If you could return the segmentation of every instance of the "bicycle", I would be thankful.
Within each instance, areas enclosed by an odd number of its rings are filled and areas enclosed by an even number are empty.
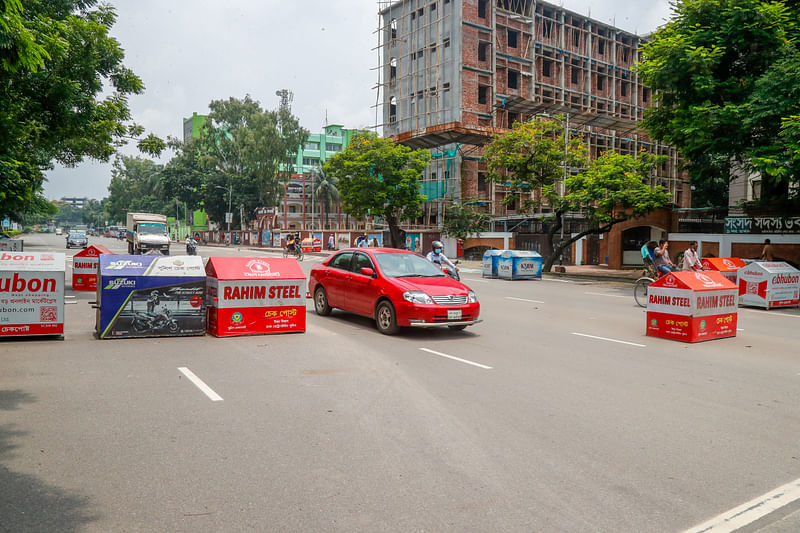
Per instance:
[[[290,256],[295,256],[298,261],[303,261],[304,255],[302,248],[298,243],[294,248],[294,250],[289,250],[288,246],[283,248],[283,257],[286,258]]]
[[[650,284],[661,276],[660,272],[655,267],[651,262],[645,265],[642,275],[635,281],[634,288],[634,298],[638,306],[645,308],[647,307],[647,290]]]

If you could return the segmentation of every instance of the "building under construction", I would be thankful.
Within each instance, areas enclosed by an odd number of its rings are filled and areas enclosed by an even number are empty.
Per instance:
[[[406,145],[431,149],[433,160],[424,178],[423,191],[429,199],[424,224],[440,224],[442,204],[451,199],[476,200],[489,212],[499,217],[516,215],[514,207],[503,204],[504,186],[487,181],[481,155],[492,134],[507,130],[515,121],[526,121],[535,116],[563,117],[569,121],[570,135],[582,135],[592,158],[607,150],[635,154],[642,150],[668,156],[652,180],[668,189],[676,205],[689,206],[689,182],[679,171],[676,150],[650,140],[636,125],[653,99],[650,90],[641,84],[634,70],[643,38],[550,3],[532,0],[402,0],[379,2],[379,104],[376,109],[376,122],[385,134]]]

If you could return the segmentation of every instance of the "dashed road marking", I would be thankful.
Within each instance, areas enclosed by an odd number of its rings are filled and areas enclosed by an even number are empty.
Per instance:
[[[635,346],[640,347],[646,347],[646,345],[620,340],[603,337],[586,334],[574,332],[571,334],[578,336],[600,340],[617,343]]]
[[[625,298],[629,300],[630,296],[619,295],[607,293],[595,292],[590,292],[586,291],[588,292],[584,292],[584,294],[590,295],[603,296],[610,297]]]
[[[505,297],[505,299],[509,299],[510,300],[526,302],[531,303],[536,303],[543,304],[546,302],[542,301],[529,299],[513,297]]]
[[[179,367],[178,370],[183,374],[196,386],[213,401],[223,401],[223,398],[221,397],[207,385],[190,370],[186,367]]]
[[[492,367],[450,355],[439,352],[425,348],[418,348],[422,351],[439,356],[460,362],[474,366],[484,369],[492,369]]]

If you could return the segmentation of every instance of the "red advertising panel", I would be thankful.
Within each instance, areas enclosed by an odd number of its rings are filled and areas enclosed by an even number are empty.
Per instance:
[[[703,269],[709,271],[717,271],[723,274],[726,278],[735,283],[737,283],[737,271],[747,265],[739,258],[729,257],[727,258],[707,258],[702,260]]]
[[[65,253],[0,252],[0,336],[64,335],[64,328]]]
[[[735,336],[738,316],[737,286],[718,272],[703,272],[673,272],[652,283],[648,288],[647,325],[647,335],[688,342],[695,342]]]
[[[73,264],[72,289],[82,291],[96,291],[97,287],[97,278],[99,259],[100,254],[114,254],[110,250],[101,245],[91,245],[73,256]]]
[[[211,257],[206,265],[207,281],[207,332],[219,337],[226,336],[294,332],[304,332],[306,327],[306,278],[295,259],[223,257]]]
[[[739,290],[740,300],[743,305],[749,305],[767,308],[797,307],[800,303],[800,272],[785,262],[754,262],[741,269],[739,273]]]

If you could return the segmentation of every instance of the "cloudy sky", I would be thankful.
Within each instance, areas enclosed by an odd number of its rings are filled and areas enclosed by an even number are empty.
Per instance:
[[[374,126],[378,56],[375,48],[378,4],[376,0],[130,0],[110,0],[117,10],[118,20],[110,33],[121,42],[126,54],[125,64],[141,77],[146,87],[145,93],[131,98],[130,105],[135,121],[161,137],[182,135],[182,120],[195,112],[207,114],[209,101],[250,95],[268,110],[278,106],[277,90],[288,89],[294,93],[292,108],[304,127],[318,133],[327,121],[353,128]],[[663,23],[670,14],[669,0],[552,0],[568,9],[640,34],[648,33]],[[86,162],[74,168],[57,168],[49,173],[44,194],[50,199],[72,196],[101,199],[107,195],[111,163]],[[122,153],[137,155],[135,148],[127,147]]]

